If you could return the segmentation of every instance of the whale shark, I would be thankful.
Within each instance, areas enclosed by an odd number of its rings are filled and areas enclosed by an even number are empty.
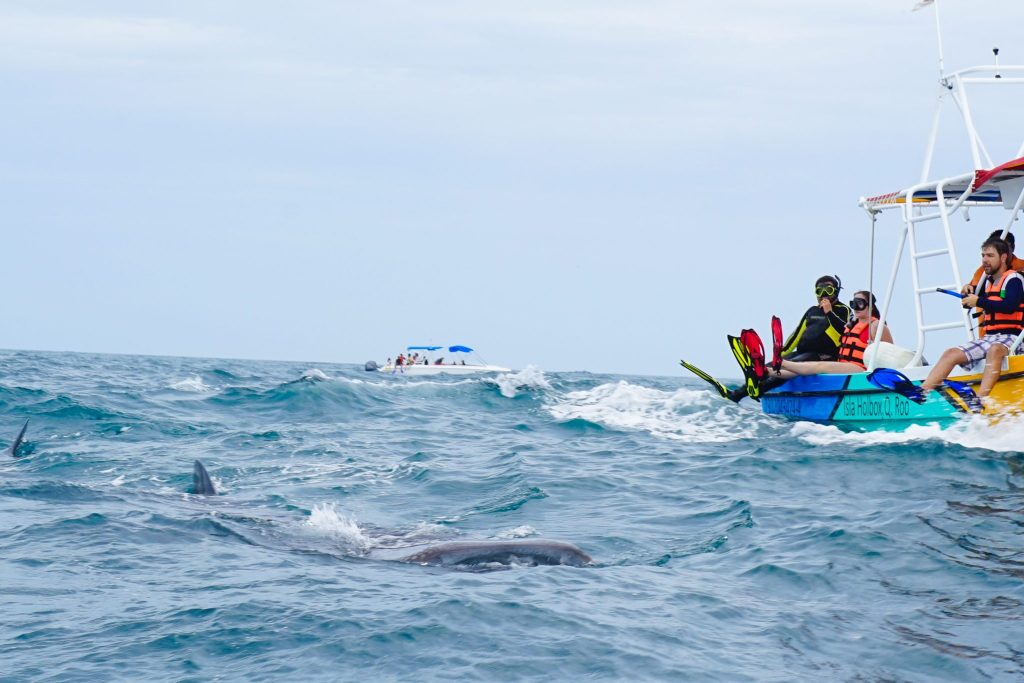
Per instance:
[[[371,558],[414,564],[466,570],[484,570],[516,566],[560,566],[583,567],[593,563],[592,558],[574,544],[561,541],[538,539],[511,541],[486,540],[449,542],[431,546],[406,556],[383,558]],[[197,459],[194,463],[192,488],[190,492],[195,495],[214,496],[218,493],[203,463]]]
[[[581,567],[592,563],[592,558],[575,545],[566,542],[537,539],[514,541],[476,541],[454,542],[433,546],[399,560],[408,563],[447,567],[469,567],[485,565],[562,565],[576,567]]]

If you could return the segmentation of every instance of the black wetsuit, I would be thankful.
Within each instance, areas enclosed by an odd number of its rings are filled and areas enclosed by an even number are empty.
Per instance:
[[[787,360],[795,361],[814,360],[835,360],[838,354],[840,339],[844,330],[852,316],[848,306],[836,300],[832,305],[832,311],[827,315],[819,305],[811,306],[805,313],[800,322],[787,339],[783,348],[783,357]]]
[[[838,301],[832,303],[832,311],[827,315],[819,305],[814,305],[807,310],[797,326],[784,343],[783,358],[792,362],[837,360],[841,336],[852,316],[849,306]],[[762,393],[782,384],[785,380],[776,376],[768,376],[760,383]],[[744,385],[730,391],[729,399],[737,402],[747,395]]]

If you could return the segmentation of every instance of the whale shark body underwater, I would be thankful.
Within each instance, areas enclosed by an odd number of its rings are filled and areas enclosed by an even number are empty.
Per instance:
[[[472,541],[450,542],[433,546],[404,557],[396,558],[398,562],[451,568],[472,569],[505,568],[515,566],[560,566],[583,567],[593,563],[592,558],[575,545],[565,542],[540,539],[513,541]],[[192,495],[215,496],[217,492],[210,476],[202,463],[194,461]]]
[[[506,568],[516,566],[560,566],[583,567],[593,563],[592,558],[575,545],[567,542],[539,539],[512,541],[472,541],[450,542],[428,547],[407,556],[395,558],[398,562],[440,567],[479,570]],[[193,482],[189,493],[199,496],[214,496],[218,495],[212,479],[201,461],[195,460],[193,468]],[[24,439],[28,424],[27,420],[7,451],[10,456],[17,458]]]

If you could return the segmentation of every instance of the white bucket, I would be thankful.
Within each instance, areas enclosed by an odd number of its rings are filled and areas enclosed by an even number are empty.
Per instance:
[[[888,342],[881,341],[877,343],[877,351],[875,343],[869,344],[865,353],[865,362],[872,358],[872,354],[878,354],[873,365],[878,368],[890,368],[897,369],[907,367],[915,355],[913,351],[898,346]]]

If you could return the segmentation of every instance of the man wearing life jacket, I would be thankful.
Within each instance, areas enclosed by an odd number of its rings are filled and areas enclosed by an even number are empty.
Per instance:
[[[1009,268],[1020,273],[1024,272],[1024,260],[1015,256],[1015,238],[1012,232],[1007,232],[1003,237],[1003,230],[997,229],[990,234],[988,239],[1001,239],[1007,243],[1010,253]],[[980,295],[985,283],[981,282],[985,276],[984,265],[978,267],[969,283],[961,289],[961,293],[965,295],[974,293]]]
[[[849,305],[854,311],[855,317],[846,327],[840,340],[840,345],[836,361],[799,361],[783,360],[780,370],[772,376],[785,380],[797,375],[828,374],[854,374],[865,370],[864,357],[868,344],[874,340],[881,317],[872,293],[865,291],[857,291]],[[887,326],[883,325],[881,340],[892,344],[892,336]]]
[[[1024,278],[1008,266],[1011,253],[1008,243],[998,238],[990,238],[982,244],[981,255],[986,284],[980,294],[967,294],[963,300],[963,307],[968,308],[978,307],[983,310],[982,325],[983,337],[964,345],[947,349],[942,355],[920,387],[926,393],[933,389],[949,376],[955,366],[960,365],[966,370],[979,361],[986,360],[981,384],[977,393],[982,399],[989,394],[999,377],[1003,359],[1008,355],[1019,334],[1024,330]]]

